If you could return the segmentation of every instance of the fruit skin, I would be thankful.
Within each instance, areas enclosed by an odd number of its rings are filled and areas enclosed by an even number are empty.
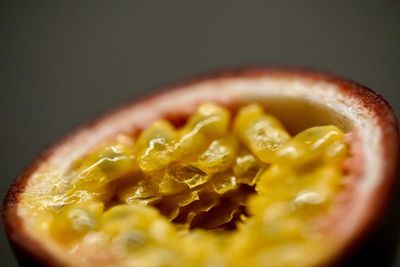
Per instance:
[[[361,102],[366,114],[377,120],[377,125],[382,131],[381,145],[385,162],[384,168],[385,172],[381,175],[379,184],[373,189],[370,210],[360,218],[354,233],[350,233],[348,239],[344,241],[340,253],[329,259],[329,263],[337,264],[345,256],[362,241],[375,224],[381,220],[390,195],[395,178],[398,172],[399,154],[399,132],[394,112],[383,98],[369,89],[352,81],[333,75],[305,69],[298,69],[267,67],[255,67],[224,71],[200,77],[172,86],[167,87],[155,95],[122,106],[77,129],[61,140],[50,147],[29,166],[10,188],[5,198],[2,212],[5,229],[11,245],[21,266],[68,266],[48,252],[40,242],[36,241],[23,230],[21,218],[17,215],[18,195],[23,192],[31,176],[45,163],[49,161],[57,163],[57,158],[64,153],[64,162],[71,163],[73,159],[68,153],[68,147],[72,147],[87,141],[88,136],[99,136],[103,139],[117,132],[137,132],[145,127],[149,120],[166,115],[168,119],[177,124],[182,120],[182,113],[190,114],[193,107],[185,107],[186,103],[181,103],[183,112],[165,114],[162,108],[156,110],[146,118],[117,129],[111,129],[108,133],[100,132],[101,126],[116,120],[122,114],[137,106],[147,107],[166,98],[171,93],[190,94],[193,87],[204,82],[211,82],[216,88],[223,81],[243,78],[252,80],[264,77],[287,80],[297,79],[304,80],[312,84],[322,82],[335,85],[337,93],[356,99]],[[199,97],[199,102],[206,100],[220,102],[234,107],[237,103],[231,103],[227,100],[210,95],[203,97]],[[94,144],[90,144],[81,149],[88,151]]]
[[[49,149],[41,155],[30,167],[26,168],[23,172],[11,186],[4,200],[2,216],[4,227],[12,251],[19,265],[23,267],[25,266],[36,267],[58,266],[62,267],[63,265],[57,258],[45,251],[37,241],[35,241],[28,237],[20,236],[19,229],[21,229],[21,221],[16,213],[16,206],[18,205],[18,201],[17,197],[23,190],[29,177],[38,166],[43,158],[47,157],[50,150]]]

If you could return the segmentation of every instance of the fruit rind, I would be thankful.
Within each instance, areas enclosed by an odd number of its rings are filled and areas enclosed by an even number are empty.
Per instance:
[[[272,80],[301,81],[311,86],[334,87],[330,92],[343,96],[343,105],[349,108],[341,111],[351,112],[352,104],[357,105],[363,114],[354,113],[353,121],[355,126],[362,126],[355,123],[359,120],[371,119],[381,134],[378,139],[381,148],[379,155],[372,155],[380,158],[385,164],[379,180],[374,184],[361,186],[355,194],[356,197],[364,194],[362,190],[368,190],[367,199],[369,212],[358,215],[359,223],[353,225],[342,240],[340,252],[342,252],[360,238],[373,222],[378,219],[389,193],[391,185],[396,174],[396,165],[398,161],[398,128],[394,114],[389,105],[378,95],[366,88],[348,80],[331,75],[305,70],[296,70],[269,68],[258,68],[224,72],[214,76],[202,78],[176,86],[174,90],[168,90],[156,96],[125,106],[98,119],[94,122],[78,129],[60,142],[51,147],[34,163],[24,172],[12,186],[5,199],[3,215],[7,233],[11,242],[28,255],[39,258],[48,265],[55,266],[63,266],[64,263],[57,263],[57,259],[50,253],[37,241],[33,240],[23,225],[17,212],[18,202],[18,196],[24,189],[32,175],[47,166],[58,166],[63,171],[67,168],[67,164],[101,140],[105,140],[116,133],[127,132],[133,129],[143,129],[146,125],[146,121],[165,116],[173,116],[173,112],[167,112],[166,104],[158,105],[158,108],[141,120],[134,123],[130,121],[122,126],[122,121],[117,127],[103,126],[115,120],[123,121],[138,105],[144,108],[169,98],[172,93],[183,96],[187,94],[196,94],[200,97],[195,101],[213,100],[217,102],[228,103],[234,106],[238,98],[225,98],[220,95],[215,96],[203,93],[199,90],[191,91],[202,85],[206,87],[218,87],[220,83],[228,80],[240,83],[244,81],[265,78]],[[192,112],[193,106],[189,105],[181,110],[181,114]],[[84,142],[86,144],[74,153],[70,152]],[[96,138],[88,141],[94,132]],[[327,99],[322,96],[320,100],[324,103]],[[360,139],[363,140],[365,133],[361,133]],[[264,93],[260,92],[258,97],[263,97]],[[296,91],[296,86],[292,85],[292,89]],[[196,103],[192,99],[190,103]],[[253,91],[248,93],[257,94]]]

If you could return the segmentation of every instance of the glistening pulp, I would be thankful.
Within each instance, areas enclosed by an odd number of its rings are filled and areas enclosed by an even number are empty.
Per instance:
[[[121,266],[306,266],[315,264],[329,248],[324,235],[325,224],[324,218],[329,217],[337,197],[344,186],[344,174],[343,163],[349,155],[343,132],[334,125],[322,125],[309,128],[292,136],[277,118],[265,112],[262,106],[256,104],[244,105],[236,113],[214,103],[205,103],[178,128],[165,119],[154,122],[137,136],[118,136],[76,161],[67,175],[54,184],[53,192],[44,194],[23,193],[21,201],[31,211],[39,231],[46,233],[57,243],[76,256],[85,255],[81,260],[84,266],[91,266],[92,258],[88,254],[104,253],[104,265],[112,262]],[[51,174],[45,178],[52,182]]]

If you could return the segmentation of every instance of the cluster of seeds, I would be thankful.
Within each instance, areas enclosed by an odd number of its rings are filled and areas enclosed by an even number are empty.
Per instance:
[[[231,113],[223,107],[210,103],[201,105],[182,127],[176,128],[166,120],[157,121],[142,131],[136,139],[124,137],[95,151],[78,161],[71,172],[69,182],[62,198],[62,204],[52,209],[52,219],[48,219],[48,231],[60,242],[67,245],[83,242],[91,235],[98,235],[118,249],[134,256],[137,266],[158,266],[159,262],[171,261],[169,266],[205,266],[209,263],[221,263],[233,266],[261,266],[265,260],[274,260],[278,266],[291,266],[290,262],[301,263],[301,255],[318,236],[318,227],[313,223],[318,216],[327,214],[335,196],[342,186],[342,165],[347,153],[343,132],[333,125],[312,127],[301,132],[292,137],[277,118],[266,113],[260,105],[253,104],[242,107],[233,118]],[[129,256],[125,266],[133,260]]]

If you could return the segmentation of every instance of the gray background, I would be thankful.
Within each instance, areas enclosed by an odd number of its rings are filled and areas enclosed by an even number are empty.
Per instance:
[[[212,69],[247,63],[263,63],[307,66],[330,71],[346,76],[374,89],[387,98],[399,115],[400,111],[400,1],[215,1],[108,1],[92,3],[81,1],[50,1],[2,2],[0,8],[0,195],[1,199],[12,180],[34,157],[46,144],[67,132],[73,127],[102,111],[124,101],[147,93],[156,86],[174,81]],[[0,238],[0,266],[17,266],[9,249],[2,231]]]

